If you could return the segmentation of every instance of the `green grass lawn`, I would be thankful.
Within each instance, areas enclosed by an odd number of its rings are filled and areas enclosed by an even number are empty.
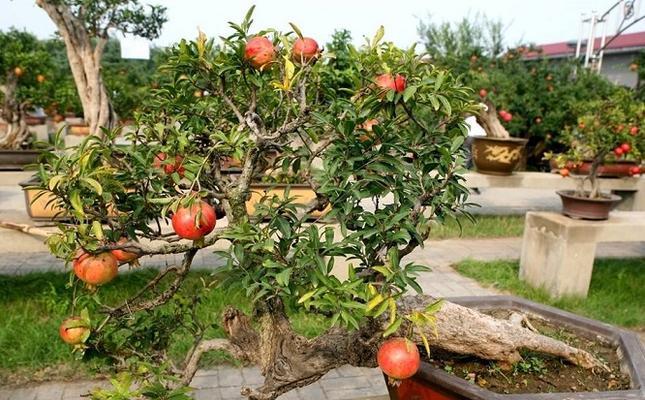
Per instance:
[[[108,372],[109,362],[104,358],[92,358],[81,362],[71,353],[71,347],[59,340],[58,329],[61,321],[69,316],[71,292],[66,286],[70,275],[62,273],[36,273],[22,276],[12,276],[0,275],[0,385],[34,380],[88,376]],[[221,312],[226,305],[233,305],[243,310],[248,310],[250,303],[242,294],[210,289],[196,310],[200,320],[206,324],[219,323]],[[157,271],[143,270],[121,275],[114,281],[99,290],[102,303],[114,305],[137,292]],[[294,328],[309,337],[329,326],[324,319],[298,313],[294,318]],[[176,360],[183,360],[183,356],[192,343],[189,334],[180,330],[173,339],[170,354]],[[185,293],[194,292],[197,285],[201,285],[201,278],[210,279],[207,272],[192,272],[181,290]],[[220,353],[205,358],[205,365],[211,365],[225,361],[225,356]],[[224,333],[216,328],[209,328],[206,337],[222,337]]]
[[[645,259],[622,259],[618,260],[596,260],[594,267],[588,298],[570,298],[552,299],[545,290],[532,288],[518,278],[519,264],[515,261],[503,261],[483,262],[470,260],[464,261],[456,265],[456,269],[462,274],[472,278],[485,285],[504,291],[538,302],[550,305],[595,319],[622,326],[643,330],[645,326]]]
[[[524,215],[497,216],[485,215],[474,215],[476,220],[474,223],[462,216],[458,219],[450,218],[442,225],[436,224],[431,228],[430,240],[436,240],[456,238],[485,238],[508,237],[517,237],[522,236],[524,225]],[[459,224],[461,222],[461,229]]]

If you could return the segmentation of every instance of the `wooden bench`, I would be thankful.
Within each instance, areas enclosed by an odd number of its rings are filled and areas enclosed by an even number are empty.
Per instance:
[[[542,287],[555,297],[568,295],[587,296],[591,278],[597,242],[610,242],[645,241],[645,212],[617,212],[611,213],[608,221],[598,221],[576,220],[557,213],[549,212],[528,212],[526,216],[520,263],[520,278],[535,287]]]
[[[579,180],[572,178],[564,178],[557,174],[544,172],[517,172],[509,176],[503,176],[487,175],[474,172],[469,172],[464,174],[466,186],[472,188],[514,188],[537,189],[552,189],[556,197],[555,190],[574,190]],[[645,177],[627,177],[623,178],[600,178],[600,186],[601,190],[610,191],[623,197],[623,199],[617,209],[628,211],[645,211]]]

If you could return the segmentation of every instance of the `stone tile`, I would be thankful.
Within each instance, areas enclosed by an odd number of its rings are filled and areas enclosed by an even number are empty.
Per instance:
[[[218,381],[220,387],[229,387],[233,386],[238,388],[242,386],[244,381],[241,368],[223,367],[220,369],[218,369]]]
[[[192,392],[191,395],[195,400],[221,400],[222,398],[220,392],[220,390],[216,388],[212,389],[199,389]]]
[[[244,384],[251,386],[258,386],[263,384],[265,378],[261,374],[260,368],[255,367],[250,367],[242,369],[242,373]]]
[[[232,387],[221,387],[219,388],[222,400],[247,400],[247,398],[240,395],[241,385],[240,386]]]
[[[369,387],[369,382],[368,378],[360,376],[362,377],[342,377],[329,379],[321,382],[321,384],[326,393],[329,390],[337,390],[350,389],[358,387]]]
[[[36,400],[60,400],[63,396],[63,392],[64,388],[62,384],[55,384],[46,384],[36,387]]]
[[[362,399],[366,397],[383,395],[387,394],[387,391],[383,393],[369,388],[349,388],[345,389],[330,390],[325,389],[325,393],[329,399],[338,400],[349,400]]]
[[[36,396],[36,389],[34,388],[18,388],[20,389],[15,389],[10,392],[8,397],[6,398],[9,400],[35,400]]]
[[[195,376],[191,382],[190,386],[196,389],[200,389],[215,388],[219,387],[218,379],[218,375],[202,375],[198,376]]]

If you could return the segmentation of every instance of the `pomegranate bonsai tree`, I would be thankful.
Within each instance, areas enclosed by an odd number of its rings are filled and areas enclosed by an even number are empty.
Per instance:
[[[600,190],[598,178],[598,172],[603,164],[630,159],[636,163],[629,171],[629,175],[640,175],[642,157],[645,152],[645,103],[636,99],[632,93],[622,88],[606,99],[581,102],[577,103],[575,112],[579,115],[577,125],[568,127],[563,135],[563,143],[569,147],[568,151],[555,157],[560,170],[560,174],[564,176],[570,176],[572,172],[581,181],[576,196],[593,199],[602,198],[603,194]],[[581,170],[581,164],[586,161],[591,163],[587,174],[575,174]],[[584,184],[588,181],[590,185],[590,190],[585,190]],[[550,153],[547,158],[554,157]]]
[[[217,46],[201,33],[196,41],[180,41],[163,67],[168,79],[138,119],[140,126],[127,146],[114,146],[111,132],[105,138],[91,137],[69,152],[51,153],[39,172],[43,188],[51,191],[73,220],[48,240],[53,254],[71,261],[79,247],[94,255],[120,249],[136,255],[182,254],[182,262],[165,267],[132,298],[120,304],[102,304],[99,292],[75,291],[92,314],[92,333],[83,346],[142,367],[130,369],[146,393],[171,391],[175,399],[183,397],[204,353],[218,350],[260,367],[265,380],[261,386],[240,388],[249,399],[270,399],[316,381],[331,369],[344,365],[376,367],[378,350],[384,342],[391,341],[378,358],[385,370],[399,378],[411,375],[419,362],[411,343],[433,346],[510,365],[521,360],[520,349],[549,353],[586,368],[602,366],[592,355],[507,321],[423,295],[414,275],[427,269],[405,259],[428,238],[431,221],[459,213],[467,194],[460,175],[464,158],[460,150],[466,133],[464,115],[478,111],[470,100],[472,92],[448,72],[423,61],[413,49],[403,50],[383,41],[382,29],[363,49],[349,48],[353,87],[350,96],[328,85],[329,62],[325,55],[294,63],[293,44],[304,37],[296,26],[287,34],[273,29],[251,31],[251,11],[241,24],[230,23],[234,31]],[[179,292],[197,253],[221,242],[226,250],[218,252],[223,261],[203,290],[217,288],[241,291],[250,300],[250,310],[231,303],[216,322],[203,323],[193,310],[200,300]],[[308,206],[298,206],[293,199],[267,195],[250,215],[246,206],[251,183],[268,168],[282,168],[300,174],[318,195]],[[168,363],[167,346],[180,326],[193,334],[194,340],[181,366]],[[292,315],[304,311],[325,321],[329,328],[313,337],[304,337],[292,324]],[[162,161],[175,162],[174,155],[181,155],[184,174],[165,170],[155,161],[160,153],[171,155]],[[221,162],[234,158],[242,161],[240,175],[223,175]],[[330,208],[324,218],[311,222],[308,212]],[[394,85],[380,86],[378,76],[394,76]],[[362,125],[374,119],[367,139]],[[261,44],[251,56],[248,43]],[[404,297],[410,287],[419,294]],[[208,329],[214,323],[221,336]],[[405,369],[394,364],[405,359]]]
[[[0,110],[0,117],[7,126],[0,126],[0,149],[19,149],[25,146],[25,143],[29,136],[29,131],[25,119],[27,111],[39,101],[45,100],[45,95],[51,84],[47,81],[51,66],[50,57],[43,44],[33,35],[27,32],[13,29],[6,32],[0,32],[0,99],[2,106]]]
[[[101,61],[110,35],[116,32],[153,39],[159,36],[162,25],[166,22],[165,7],[139,4],[138,0],[99,0],[95,1],[73,0],[36,0],[36,4],[44,10],[55,25],[65,44],[68,61],[76,86],[83,110],[84,121],[89,125],[91,133],[98,134],[101,127],[111,128],[116,125],[117,117],[110,101],[110,96],[103,81]]]

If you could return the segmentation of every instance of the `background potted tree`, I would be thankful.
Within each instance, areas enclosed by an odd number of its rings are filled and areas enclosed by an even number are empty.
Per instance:
[[[104,0],[88,2],[80,0],[65,0],[61,1],[45,0],[37,0],[36,4],[46,12],[56,27],[65,44],[69,66],[73,76],[83,110],[84,123],[88,126],[87,131],[92,134],[100,134],[100,127],[111,128],[117,125],[117,116],[104,81],[102,71],[102,59],[111,34],[118,32],[153,39],[160,35],[161,26],[165,23],[165,8],[160,6],[142,5],[133,0],[106,1]],[[79,135],[85,132],[78,128]]]
[[[34,105],[42,105],[47,103],[47,92],[51,87],[47,79],[51,68],[49,55],[39,40],[33,35],[23,31],[12,29],[6,32],[0,32],[0,99],[1,103],[0,140],[0,168],[5,169],[21,168],[25,165],[35,162],[41,150],[33,149],[34,141],[27,123],[28,113]]]
[[[428,238],[430,221],[456,215],[466,200],[467,189],[461,184],[465,115],[477,112],[469,90],[447,71],[434,67],[416,55],[414,49],[404,50],[383,41],[382,28],[363,50],[349,48],[353,74],[350,99],[336,87],[320,84],[329,67],[316,51],[304,53],[298,49],[315,49],[297,27],[285,34],[273,29],[251,32],[251,9],[241,24],[231,24],[233,32],[217,47],[202,34],[193,42],[183,41],[172,50],[164,69],[169,73],[169,82],[157,91],[129,145],[114,146],[114,131],[103,137],[89,137],[73,151],[49,154],[39,173],[43,189],[50,191],[72,220],[47,240],[53,254],[72,262],[75,276],[91,288],[74,290],[75,304],[87,305],[80,322],[62,322],[63,339],[80,350],[91,349],[103,354],[115,352],[132,367],[122,377],[118,394],[125,398],[153,392],[158,397],[188,398],[183,386],[191,382],[203,354],[218,349],[261,367],[265,383],[258,388],[242,388],[240,393],[254,400],[273,400],[282,394],[313,383],[330,370],[343,365],[376,367],[379,348],[413,353],[417,343],[512,364],[519,362],[522,348],[555,355],[583,368],[604,368],[599,360],[586,352],[503,319],[492,318],[467,307],[422,296],[403,296],[409,287],[421,291],[413,275],[425,267],[402,260]],[[179,294],[197,252],[224,239],[230,246],[219,253],[225,262],[204,289],[216,286],[243,291],[251,306],[245,313],[233,304],[223,312],[221,321],[202,322],[194,311],[200,300]],[[95,291],[119,274],[114,250],[123,250],[136,256],[156,254],[183,254],[182,263],[163,269],[135,296],[122,304],[104,305]],[[253,179],[268,168],[261,158],[278,149],[279,163],[301,172],[317,197],[304,208],[278,196],[268,197],[249,214],[246,204]],[[169,368],[167,347],[175,335],[190,335],[195,339],[180,369]],[[294,328],[293,318],[298,312],[324,319],[329,327],[308,338]],[[243,165],[239,176],[222,176],[221,159],[239,155]],[[394,353],[385,350],[378,363],[391,378],[404,379],[416,370],[411,367],[403,376],[390,369]],[[331,206],[327,218],[339,226],[307,223],[307,212]],[[83,334],[71,339],[66,330],[83,327]],[[377,120],[366,140],[365,121]],[[194,97],[194,90],[204,90],[217,95]],[[161,229],[164,219],[170,219],[172,230]],[[347,279],[337,278],[338,268],[346,271]],[[213,324],[226,338],[214,336]],[[145,340],[152,328],[155,333],[153,341]],[[97,392],[95,397],[109,397],[105,390]],[[216,222],[225,216],[228,223]]]
[[[578,124],[567,129],[562,139],[569,145],[569,151],[556,157],[556,161],[561,168],[560,173],[566,177],[574,174],[579,181],[579,188],[574,191],[557,191],[563,202],[563,213],[573,218],[598,219],[607,219],[610,212],[620,200],[619,195],[602,193],[598,180],[599,170],[606,163],[619,162],[628,157],[635,161],[630,167],[629,175],[640,175],[642,171],[640,165],[645,144],[643,130],[645,126],[645,103],[638,101],[631,92],[623,89],[617,91],[607,99],[579,102],[576,107],[578,117]],[[585,160],[590,160],[587,168],[581,168]],[[591,185],[588,191],[584,188],[587,182]]]

